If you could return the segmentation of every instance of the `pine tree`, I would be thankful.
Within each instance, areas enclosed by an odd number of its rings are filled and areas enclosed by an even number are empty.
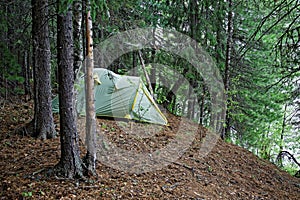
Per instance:
[[[69,3],[65,9],[62,5],[62,1],[58,1],[59,14],[58,15],[57,22],[58,36],[57,34],[58,54],[59,94],[59,105],[60,123],[60,127],[61,157],[59,162],[56,167],[56,171],[61,175],[68,178],[83,177],[83,172],[82,161],[80,157],[79,142],[79,138],[77,130],[75,116],[74,117],[73,112],[74,76],[74,72],[73,65],[74,61],[73,54],[73,40],[72,15],[71,6]]]
[[[37,137],[42,139],[51,138],[55,137],[56,134],[53,117],[51,103],[51,80],[50,76],[51,70],[50,60],[51,56],[50,47],[49,35],[48,20],[48,0],[32,0],[32,26],[33,48],[33,57],[34,79],[34,100],[35,106],[33,124],[34,130],[33,134]]]

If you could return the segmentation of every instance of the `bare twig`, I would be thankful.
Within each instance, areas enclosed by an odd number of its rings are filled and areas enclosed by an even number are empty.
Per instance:
[[[300,168],[300,164],[292,154],[287,151],[281,151],[278,155],[276,160],[280,160],[279,159],[284,157],[285,156],[289,158],[287,159],[293,160]]]
[[[40,169],[32,173],[33,176],[45,170],[45,168],[41,168],[43,169]]]

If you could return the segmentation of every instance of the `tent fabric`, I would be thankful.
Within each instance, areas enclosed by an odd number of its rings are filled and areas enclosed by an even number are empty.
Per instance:
[[[100,68],[94,68],[94,76],[98,75],[99,80],[98,81],[99,85],[95,85],[94,93],[95,91],[95,110],[97,116],[105,116],[119,118],[133,119],[139,121],[152,123],[156,124],[167,125],[167,120],[153,99],[140,77],[128,76],[122,76],[115,73],[106,69]],[[85,102],[84,77],[79,82],[79,87],[77,101],[77,110],[80,115],[85,115]],[[58,98],[53,100],[53,112],[58,112]]]

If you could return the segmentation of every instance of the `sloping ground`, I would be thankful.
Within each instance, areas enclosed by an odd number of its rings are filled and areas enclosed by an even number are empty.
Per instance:
[[[59,161],[60,151],[59,139],[41,141],[25,136],[19,136],[9,132],[30,119],[32,112],[30,104],[19,103],[14,105],[10,104],[0,104],[0,199],[208,199],[280,199],[284,200],[291,199],[300,199],[300,180],[291,176],[270,163],[260,159],[245,149],[220,141],[206,157],[202,158],[198,151],[201,146],[198,138],[205,136],[205,129],[201,128],[197,129],[197,139],[190,146],[180,159],[170,163],[167,167],[155,171],[138,174],[123,172],[99,163],[97,167],[98,176],[96,180],[81,182],[62,179],[58,177],[48,177],[42,170],[55,165]],[[133,123],[117,122],[110,120],[98,119],[99,127],[112,143],[121,148],[138,152],[150,152],[160,149],[176,138],[180,117],[168,116],[170,127],[152,129],[147,132],[151,137],[145,136],[142,130],[145,125]],[[181,131],[189,132],[196,125],[182,120]]]

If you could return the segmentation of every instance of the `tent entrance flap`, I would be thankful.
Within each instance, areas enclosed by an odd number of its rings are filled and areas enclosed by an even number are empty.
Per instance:
[[[166,118],[160,110],[144,84],[140,77],[128,76],[122,76],[115,73],[106,69],[100,68],[95,68],[94,71],[95,78],[97,75],[97,80],[100,84],[95,85],[95,108],[97,116],[106,116],[119,118],[134,119],[138,121],[147,122],[156,124],[167,125],[168,123]],[[85,115],[85,106],[84,77],[83,79],[78,81],[79,85],[77,101],[77,110],[80,115]],[[58,97],[52,100],[53,112],[58,112]]]

